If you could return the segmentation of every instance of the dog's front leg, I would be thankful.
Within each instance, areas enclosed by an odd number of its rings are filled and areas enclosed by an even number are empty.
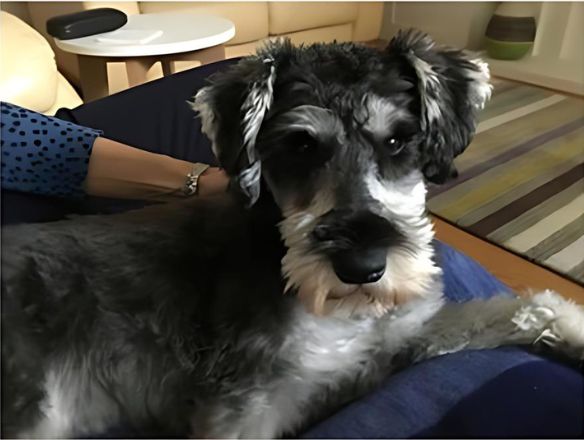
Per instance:
[[[269,366],[256,376],[253,383],[237,384],[229,394],[217,398],[213,403],[205,401],[193,424],[192,436],[211,438],[273,438],[297,433],[352,400],[369,391],[391,372],[392,357],[403,349],[409,340],[421,332],[425,323],[440,309],[442,302],[440,297],[428,300],[413,301],[389,313],[383,319],[332,319],[316,316],[299,311],[284,344],[280,348],[276,356],[256,359],[258,365]]]
[[[428,322],[420,336],[412,341],[410,353],[415,361],[465,349],[493,348],[504,345],[524,345],[548,347],[560,354],[579,360],[584,360],[584,307],[576,304],[551,291],[545,291],[529,297],[497,297],[487,300],[478,300],[460,304],[448,303]]]

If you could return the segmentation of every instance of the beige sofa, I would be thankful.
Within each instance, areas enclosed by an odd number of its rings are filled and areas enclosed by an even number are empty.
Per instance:
[[[54,53],[45,39],[34,29],[18,18],[4,11],[0,11],[0,100],[9,102],[43,113],[52,115],[61,107],[76,107],[82,103],[81,99],[72,86],[57,69]]]
[[[236,35],[226,46],[226,57],[242,56],[253,52],[258,45],[270,38],[287,36],[297,43],[303,43],[341,41],[367,41],[379,39],[384,3],[376,2],[197,2],[68,2],[29,2],[28,7],[32,23],[50,42],[56,54],[58,66],[74,84],[79,85],[79,73],[76,56],[59,50],[45,31],[46,22],[48,18],[58,15],[102,7],[112,7],[122,10],[128,14],[184,11],[216,14],[229,19],[236,25]],[[124,64],[111,62],[108,66],[109,89],[111,93],[127,88],[128,83]],[[162,73],[158,62],[148,73],[148,79],[160,77]],[[194,63],[177,63],[177,70],[193,67]]]

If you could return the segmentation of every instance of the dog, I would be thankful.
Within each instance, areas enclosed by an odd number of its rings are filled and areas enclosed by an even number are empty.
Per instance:
[[[97,435],[123,424],[140,436],[167,435],[221,438],[269,438],[291,435],[372,389],[395,370],[424,359],[457,350],[516,344],[552,348],[554,352],[578,360],[584,359],[584,310],[549,290],[532,296],[452,304],[444,303],[441,276],[432,245],[433,229],[425,207],[426,182],[440,183],[455,175],[453,159],[465,149],[473,136],[477,115],[491,94],[487,64],[464,52],[438,46],[424,33],[400,32],[383,52],[355,44],[319,44],[297,48],[287,41],[275,42],[212,78],[211,82],[197,93],[193,105],[221,163],[232,179],[226,195],[107,216],[88,216],[49,224],[10,226],[3,230],[2,267],[2,428],[4,437],[62,438]]]

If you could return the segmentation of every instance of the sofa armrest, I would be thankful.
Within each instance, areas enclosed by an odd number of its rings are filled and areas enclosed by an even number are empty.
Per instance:
[[[57,87],[55,103],[51,108],[47,109],[44,113],[48,115],[53,115],[61,108],[74,108],[84,103],[83,102],[76,90],[73,87],[60,72],[57,72]]]
[[[56,100],[58,78],[54,55],[47,41],[31,27],[17,17],[5,12],[0,12],[1,46],[0,95],[0,99],[40,112],[45,112],[53,106]]]

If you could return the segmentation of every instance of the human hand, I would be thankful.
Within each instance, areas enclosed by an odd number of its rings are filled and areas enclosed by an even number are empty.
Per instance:
[[[216,194],[224,192],[227,190],[229,179],[227,175],[223,169],[215,167],[210,167],[201,174],[199,178],[197,194],[202,196]]]

